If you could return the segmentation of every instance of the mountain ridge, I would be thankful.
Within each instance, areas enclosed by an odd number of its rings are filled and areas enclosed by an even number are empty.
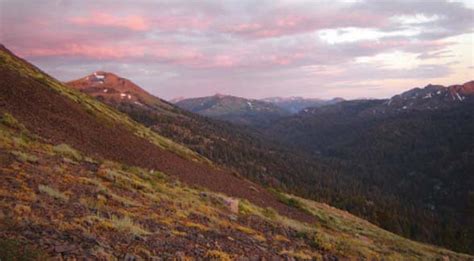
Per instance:
[[[292,113],[297,113],[306,108],[315,107],[320,107],[328,105],[335,104],[339,102],[344,101],[344,99],[338,97],[330,99],[311,98],[297,97],[271,97],[262,99],[261,100],[272,103]]]
[[[283,117],[288,116],[289,112],[273,104],[264,101],[233,96],[228,95],[216,94],[217,95],[204,97],[187,99],[177,102],[176,105],[186,110],[206,116],[231,122],[246,125],[255,125],[266,124],[276,119]]]

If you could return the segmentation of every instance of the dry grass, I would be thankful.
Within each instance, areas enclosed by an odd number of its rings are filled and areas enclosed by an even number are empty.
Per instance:
[[[217,250],[208,250],[205,257],[210,260],[231,261],[232,260],[233,260],[230,255],[224,252]]]
[[[114,228],[120,231],[128,233],[135,235],[146,235],[150,233],[144,229],[139,225],[134,222],[130,217],[126,216],[121,218],[114,216],[112,216],[110,220]]]

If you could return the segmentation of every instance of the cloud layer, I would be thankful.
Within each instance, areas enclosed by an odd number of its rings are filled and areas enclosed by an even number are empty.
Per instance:
[[[131,79],[157,95],[166,98],[210,95],[216,92],[252,97],[304,95],[316,97],[344,96],[349,98],[367,96],[383,97],[414,86],[431,82],[450,83],[467,81],[473,66],[472,44],[474,21],[474,12],[466,3],[441,0],[424,1],[420,0],[383,1],[378,0],[352,1],[256,1],[245,0],[213,1],[157,1],[147,0],[121,1],[113,0],[91,1],[53,0],[32,1],[16,0],[0,0],[0,42],[60,79],[67,80],[81,77],[96,70],[113,71]]]

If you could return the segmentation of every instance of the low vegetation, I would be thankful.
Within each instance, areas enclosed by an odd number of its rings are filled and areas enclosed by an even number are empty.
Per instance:
[[[68,201],[69,197],[63,193],[57,190],[46,185],[39,185],[38,188],[39,191],[48,195],[54,198],[64,201]]]

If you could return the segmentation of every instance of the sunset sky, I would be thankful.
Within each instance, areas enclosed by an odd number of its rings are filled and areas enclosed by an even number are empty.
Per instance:
[[[79,78],[98,70],[110,71],[132,80],[153,94],[165,98],[206,96],[221,93],[253,98],[280,96],[297,96],[327,98],[336,97],[352,98],[369,97],[387,97],[408,89],[434,83],[447,85],[474,80],[474,70],[474,1],[423,0],[309,1],[289,0],[283,1],[269,0],[201,1],[115,0],[76,1],[70,0],[0,0],[0,42],[17,54],[32,62],[53,76],[64,81]]]

